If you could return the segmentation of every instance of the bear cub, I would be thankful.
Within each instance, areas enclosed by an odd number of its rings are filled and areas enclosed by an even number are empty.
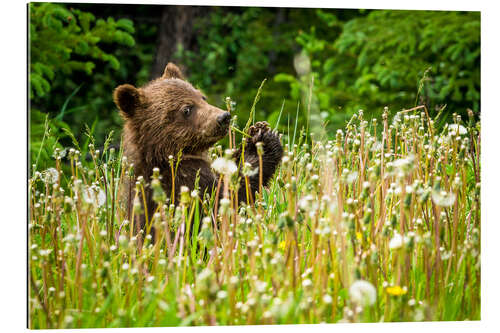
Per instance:
[[[172,179],[169,161],[169,155],[177,158],[179,151],[183,151],[174,179],[175,203],[179,203],[180,187],[186,186],[193,191],[196,175],[199,171],[199,187],[201,194],[210,193],[217,185],[219,176],[213,172],[207,152],[210,147],[228,134],[231,117],[230,113],[207,103],[205,96],[186,81],[180,69],[172,63],[168,63],[162,76],[141,87],[137,88],[129,84],[120,85],[115,89],[113,97],[124,121],[123,137],[124,155],[134,166],[134,176],[130,179],[124,192],[130,218],[132,205],[131,201],[135,195],[135,182],[138,176],[143,176],[144,180],[149,183],[155,167],[160,169],[162,188],[169,198],[172,190]],[[249,138],[245,138],[246,142],[244,157],[246,163],[250,163],[253,169],[258,168],[259,164],[256,143],[262,141],[263,147],[262,183],[265,187],[282,159],[283,151],[279,135],[271,130],[266,122],[258,122],[248,130]],[[148,215],[150,218],[157,207],[152,199],[152,190],[148,183],[146,187],[146,202]],[[259,172],[249,178],[252,194],[259,190]],[[238,195],[239,200],[245,202],[247,197],[243,176]],[[238,166],[241,158],[241,146],[232,156]],[[143,228],[145,222],[143,217],[141,223]]]

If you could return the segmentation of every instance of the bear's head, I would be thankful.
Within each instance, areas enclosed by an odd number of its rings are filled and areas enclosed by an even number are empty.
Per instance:
[[[181,71],[175,64],[168,63],[162,76],[141,87],[137,88],[129,84],[119,85],[114,92],[114,100],[125,122],[125,133],[128,141],[132,141],[147,162],[163,164],[170,154],[174,156],[181,149],[184,154],[191,154],[195,155],[205,151],[216,142],[227,135],[231,118],[229,113],[207,103],[206,98],[202,93],[185,80]]]

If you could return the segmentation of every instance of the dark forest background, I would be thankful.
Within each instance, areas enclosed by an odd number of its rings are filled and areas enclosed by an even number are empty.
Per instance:
[[[129,83],[139,86],[160,75],[168,61],[173,61],[181,67],[191,83],[204,91],[210,103],[225,108],[225,98],[230,95],[240,126],[246,122],[258,88],[263,80],[267,79],[254,115],[257,120],[266,120],[284,132],[297,121],[299,128],[314,120],[326,125],[326,133],[334,134],[336,129],[343,127],[354,112],[362,108],[368,117],[379,117],[385,105],[393,112],[423,104],[441,124],[450,120],[454,112],[466,119],[468,109],[480,114],[480,12],[474,12],[270,8],[139,5],[33,3],[28,5],[29,16],[30,148],[31,163],[43,164],[51,159],[50,152],[71,145],[71,132],[84,147],[89,141],[87,134],[95,136],[96,146],[101,145],[111,132],[115,144],[119,143],[122,122],[112,100],[113,89],[120,84]]]

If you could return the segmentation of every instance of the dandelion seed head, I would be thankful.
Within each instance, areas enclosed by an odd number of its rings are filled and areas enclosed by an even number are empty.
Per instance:
[[[448,193],[445,191],[432,191],[431,196],[434,203],[438,206],[444,207],[448,207],[452,206],[455,201],[456,197],[454,193]]]
[[[256,281],[255,286],[257,292],[260,293],[265,293],[267,288],[267,283],[266,283],[262,281]]]
[[[409,239],[406,237],[401,236],[399,233],[395,233],[393,237],[389,242],[389,248],[394,250],[397,249],[401,248],[403,245],[407,243]]]
[[[44,257],[48,257],[51,252],[52,254],[52,249],[40,249],[39,253],[40,255],[40,256]]]
[[[302,281],[302,285],[304,288],[308,288],[312,286],[313,284],[311,280],[310,279],[306,279]]]
[[[237,171],[237,167],[233,160],[220,157],[213,162],[211,166],[217,173],[222,174],[227,176],[231,176],[233,174]]]
[[[47,183],[51,184],[56,183],[59,179],[59,172],[54,168],[50,168],[46,170],[45,170],[43,174],[43,178]]]
[[[376,300],[376,290],[374,286],[370,282],[363,280],[358,280],[353,283],[349,289],[349,294],[353,302],[362,306],[369,306],[374,304]]]
[[[448,125],[448,132],[450,136],[454,136],[458,133],[460,135],[465,135],[468,133],[466,128],[464,126],[457,124],[452,124]]]
[[[326,294],[325,294],[322,299],[324,300],[322,301],[326,304],[331,304],[333,301],[332,297],[330,295]]]
[[[99,207],[103,206],[106,200],[106,196],[103,190],[99,187],[92,185],[93,186],[86,187],[83,191],[83,198],[86,203],[91,204],[96,204],[98,208]]]
[[[228,207],[230,204],[230,200],[228,198],[224,198],[220,200],[220,203],[221,207]]]
[[[256,302],[255,298],[251,297],[250,296],[247,300],[247,301],[243,306],[242,310],[245,312],[247,312],[249,309],[249,307],[253,307],[256,303]],[[245,308],[246,305],[246,310]]]
[[[217,298],[222,300],[223,299],[227,298],[228,293],[226,292],[228,291],[222,290],[221,290],[217,292],[216,296]]]
[[[351,172],[347,174],[346,180],[348,184],[351,184],[356,181],[358,177],[358,173],[354,171],[355,172]]]
[[[127,244],[128,240],[126,236],[124,235],[120,235],[118,239],[119,239],[119,243],[123,245]]]

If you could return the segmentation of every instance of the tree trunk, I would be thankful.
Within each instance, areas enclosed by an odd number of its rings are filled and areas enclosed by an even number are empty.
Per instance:
[[[151,80],[162,75],[166,64],[170,61],[175,62],[181,69],[185,69],[183,65],[183,59],[179,59],[175,54],[180,47],[185,50],[192,50],[196,44],[196,37],[194,27],[196,19],[207,13],[210,7],[184,6],[175,6],[163,6],[162,10],[160,26],[158,30],[158,34],[157,47],[151,73]]]

